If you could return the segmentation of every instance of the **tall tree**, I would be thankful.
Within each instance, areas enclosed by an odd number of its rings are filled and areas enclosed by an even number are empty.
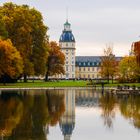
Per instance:
[[[121,82],[130,82],[134,81],[133,82],[138,80],[140,77],[140,70],[137,64],[136,57],[134,56],[128,56],[124,57],[120,62],[119,65],[119,74],[120,78],[119,78]]]
[[[101,71],[100,72],[102,77],[107,79],[108,80],[108,84],[109,82],[110,77],[112,79],[112,83],[113,83],[113,79],[117,71],[117,62],[115,58],[115,55],[113,54],[113,50],[110,46],[105,49],[104,50],[104,56],[101,57]]]
[[[22,75],[23,69],[23,62],[19,52],[17,50],[12,44],[10,40],[4,40],[6,41],[0,40],[0,78],[4,77],[6,75],[10,76],[12,78],[17,78],[21,73]],[[5,80],[4,81],[5,83]]]
[[[3,39],[7,38],[8,36],[8,32],[7,32],[3,21],[1,20],[0,21],[0,38]],[[0,14],[0,19],[2,18]]]
[[[60,48],[56,42],[53,41],[49,43],[49,55],[47,59],[47,68],[45,81],[48,81],[48,76],[58,75],[59,74],[63,74],[65,73],[64,68],[65,61],[65,57]]]
[[[45,60],[46,54],[46,48],[45,41],[47,37],[46,35],[47,29],[48,28],[44,25],[43,20],[41,13],[33,8],[28,7],[30,6],[25,5],[21,5],[21,6],[11,3],[5,3],[4,5],[0,7],[0,15],[2,15],[2,20],[5,24],[5,27],[8,33],[8,39],[9,37],[16,48],[17,48],[21,55],[23,59],[24,65],[24,69],[23,74],[25,81],[24,79],[25,83],[27,80],[27,76],[34,75],[34,74],[38,75],[41,74],[45,74],[46,58]]]

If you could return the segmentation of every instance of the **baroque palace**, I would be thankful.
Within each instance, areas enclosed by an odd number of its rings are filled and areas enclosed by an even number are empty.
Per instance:
[[[76,44],[75,38],[72,32],[71,28],[71,24],[67,20],[65,24],[64,25],[64,30],[63,30],[59,40],[59,46],[60,46],[62,51],[65,55],[65,75],[58,75],[54,77],[56,78],[67,79],[71,79],[78,78],[76,79],[83,78],[93,79],[96,78],[100,78],[100,73],[99,75],[100,67],[100,56],[78,56],[74,55],[76,54],[75,50],[76,50],[75,44]]]
[[[65,66],[64,64],[65,70],[65,75],[57,75],[50,78],[68,79],[96,79],[101,78],[100,74],[100,70],[101,56],[76,56],[76,43],[75,38],[72,32],[71,28],[71,24],[67,20],[65,24],[64,23],[64,28],[60,37],[59,41],[59,45],[61,48],[61,49],[65,56]],[[116,57],[116,58],[119,62],[120,58],[120,57]]]

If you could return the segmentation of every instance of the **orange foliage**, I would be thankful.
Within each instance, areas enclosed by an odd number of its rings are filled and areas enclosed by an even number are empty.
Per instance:
[[[11,77],[16,77],[20,75],[22,73],[23,69],[23,62],[19,52],[17,50],[12,44],[10,40],[0,40],[0,78],[2,75],[6,75],[5,74],[10,76]]]
[[[51,76],[59,74],[64,74],[65,72],[64,68],[65,60],[65,56],[56,42],[53,41],[49,43],[49,55],[47,61],[47,76]]]

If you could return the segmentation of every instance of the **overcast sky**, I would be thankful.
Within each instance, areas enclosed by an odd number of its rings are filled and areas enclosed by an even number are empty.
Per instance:
[[[45,24],[49,27],[48,33],[50,37],[50,40],[55,40],[58,42],[63,29],[63,25],[66,20],[66,7],[69,7],[69,22],[71,23],[72,27],[71,27],[76,40],[76,55],[86,55],[90,56],[95,55],[103,55],[103,50],[109,43],[113,44],[114,52],[117,56],[122,56],[128,54],[131,47],[132,42],[135,41],[140,40],[140,0],[0,0],[1,5],[6,2],[11,1],[17,4],[27,4],[32,7],[34,7],[40,11],[43,15]]]

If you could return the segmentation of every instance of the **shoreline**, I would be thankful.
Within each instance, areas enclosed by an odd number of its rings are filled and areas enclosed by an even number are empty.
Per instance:
[[[92,90],[100,89],[100,90],[103,88],[99,87],[95,87],[97,88],[93,87],[35,87],[27,88],[29,87],[25,88],[21,87],[23,88],[16,88],[12,87],[14,88],[10,87],[12,88],[0,88],[0,91],[9,90],[57,90],[70,89],[94,89]],[[114,87],[104,87],[105,90],[110,89],[117,89]]]

